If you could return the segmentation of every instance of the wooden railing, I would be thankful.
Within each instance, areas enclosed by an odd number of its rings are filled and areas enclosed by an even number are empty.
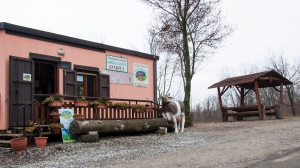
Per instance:
[[[104,109],[95,109],[91,104],[92,100],[91,102],[90,100],[87,107],[75,107],[74,105],[74,101],[71,100],[63,103],[62,109],[72,109],[74,110],[74,114],[83,114],[87,120],[110,120],[129,119],[158,118],[162,118],[162,116],[161,112],[158,107],[153,102],[146,100],[139,100],[119,99],[111,99],[108,101],[120,101],[127,102],[130,104],[138,104],[147,103],[153,108],[146,108],[149,109],[144,112],[135,112],[130,108],[129,108],[122,110],[118,110],[111,106],[108,106]],[[52,118],[50,114],[53,111],[58,111],[58,108],[51,108],[42,104],[41,102],[35,102],[34,105],[34,117],[33,122],[36,123],[44,124],[48,124],[53,122]]]

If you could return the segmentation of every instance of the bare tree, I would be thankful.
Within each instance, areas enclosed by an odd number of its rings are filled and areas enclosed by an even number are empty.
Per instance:
[[[180,72],[183,80],[185,96],[184,95],[184,100],[186,119],[186,126],[190,126],[190,108],[191,86],[193,75],[199,71],[200,64],[216,50],[227,36],[231,34],[233,31],[232,27],[226,25],[222,22],[221,11],[218,7],[220,0],[209,1],[199,0],[142,0],[156,9],[157,13],[157,23],[153,25],[152,29],[154,34],[160,38],[157,41],[161,49],[176,56],[173,60],[178,61],[180,68]]]
[[[299,60],[295,60],[294,63],[295,64],[290,64],[287,59],[283,56],[283,52],[281,50],[281,52],[277,54],[275,53],[269,53],[269,57],[266,59],[270,60],[265,62],[270,62],[270,65],[267,65],[267,68],[272,69],[273,69],[292,82],[293,82],[293,85],[285,85],[286,91],[290,104],[291,109],[294,116],[296,115],[295,105],[295,101],[298,101],[296,92],[298,87],[295,87],[299,85],[300,81],[300,64]]]
[[[148,32],[149,36],[147,37],[148,39],[148,43],[151,55],[160,55],[160,60],[158,63],[157,88],[159,96],[160,95],[166,95],[171,92],[171,90],[175,75],[178,70],[178,63],[172,59],[172,58],[169,53],[163,52],[158,45],[156,41],[157,37],[155,33],[151,30],[149,28]],[[178,89],[177,91],[172,97],[176,96],[178,93]],[[156,101],[160,104],[160,98]]]

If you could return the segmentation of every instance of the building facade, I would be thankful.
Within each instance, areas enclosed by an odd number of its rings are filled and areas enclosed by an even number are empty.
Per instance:
[[[15,115],[20,107],[35,99],[36,95],[49,95],[55,93],[59,93],[68,96],[74,96],[83,95],[87,97],[100,97],[126,99],[149,100],[155,101],[157,97],[156,92],[156,62],[160,57],[143,53],[93,42],[38,30],[24,27],[7,23],[0,23],[0,73],[2,77],[0,84],[0,130],[4,130],[11,126],[15,126],[21,118]],[[33,109],[28,108],[26,111],[26,117],[30,118]]]

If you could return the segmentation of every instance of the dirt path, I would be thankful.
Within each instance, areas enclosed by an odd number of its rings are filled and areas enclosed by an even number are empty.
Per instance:
[[[197,124],[193,127],[186,130],[189,131],[202,131],[204,140],[200,143],[188,146],[186,148],[178,150],[174,152],[159,154],[154,156],[150,156],[139,162],[130,162],[126,164],[126,167],[143,167],[147,168],[154,167],[230,167],[255,167],[255,163],[281,156],[285,156],[288,152],[300,147],[300,118],[288,118],[280,120],[255,121],[220,123]],[[124,167],[124,165],[113,165],[119,167]]]

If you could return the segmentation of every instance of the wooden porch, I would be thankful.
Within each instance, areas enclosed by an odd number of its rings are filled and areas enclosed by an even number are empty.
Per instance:
[[[162,118],[162,115],[158,107],[154,105],[154,102],[150,102],[143,100],[116,99],[109,99],[108,101],[126,102],[130,104],[137,104],[148,103],[149,105],[144,112],[135,112],[131,107],[121,110],[116,109],[111,104],[104,109],[98,109],[94,108],[91,104],[92,101],[89,101],[87,107],[75,107],[74,101],[70,100],[66,100],[63,105],[60,109],[73,109],[75,114],[80,115],[84,115],[86,120],[108,120],[141,119]],[[53,108],[43,105],[41,102],[37,101],[33,103],[34,109],[34,117],[31,123],[37,123],[45,125],[49,124],[54,122],[50,114],[50,113],[54,111],[58,111],[58,108]]]

